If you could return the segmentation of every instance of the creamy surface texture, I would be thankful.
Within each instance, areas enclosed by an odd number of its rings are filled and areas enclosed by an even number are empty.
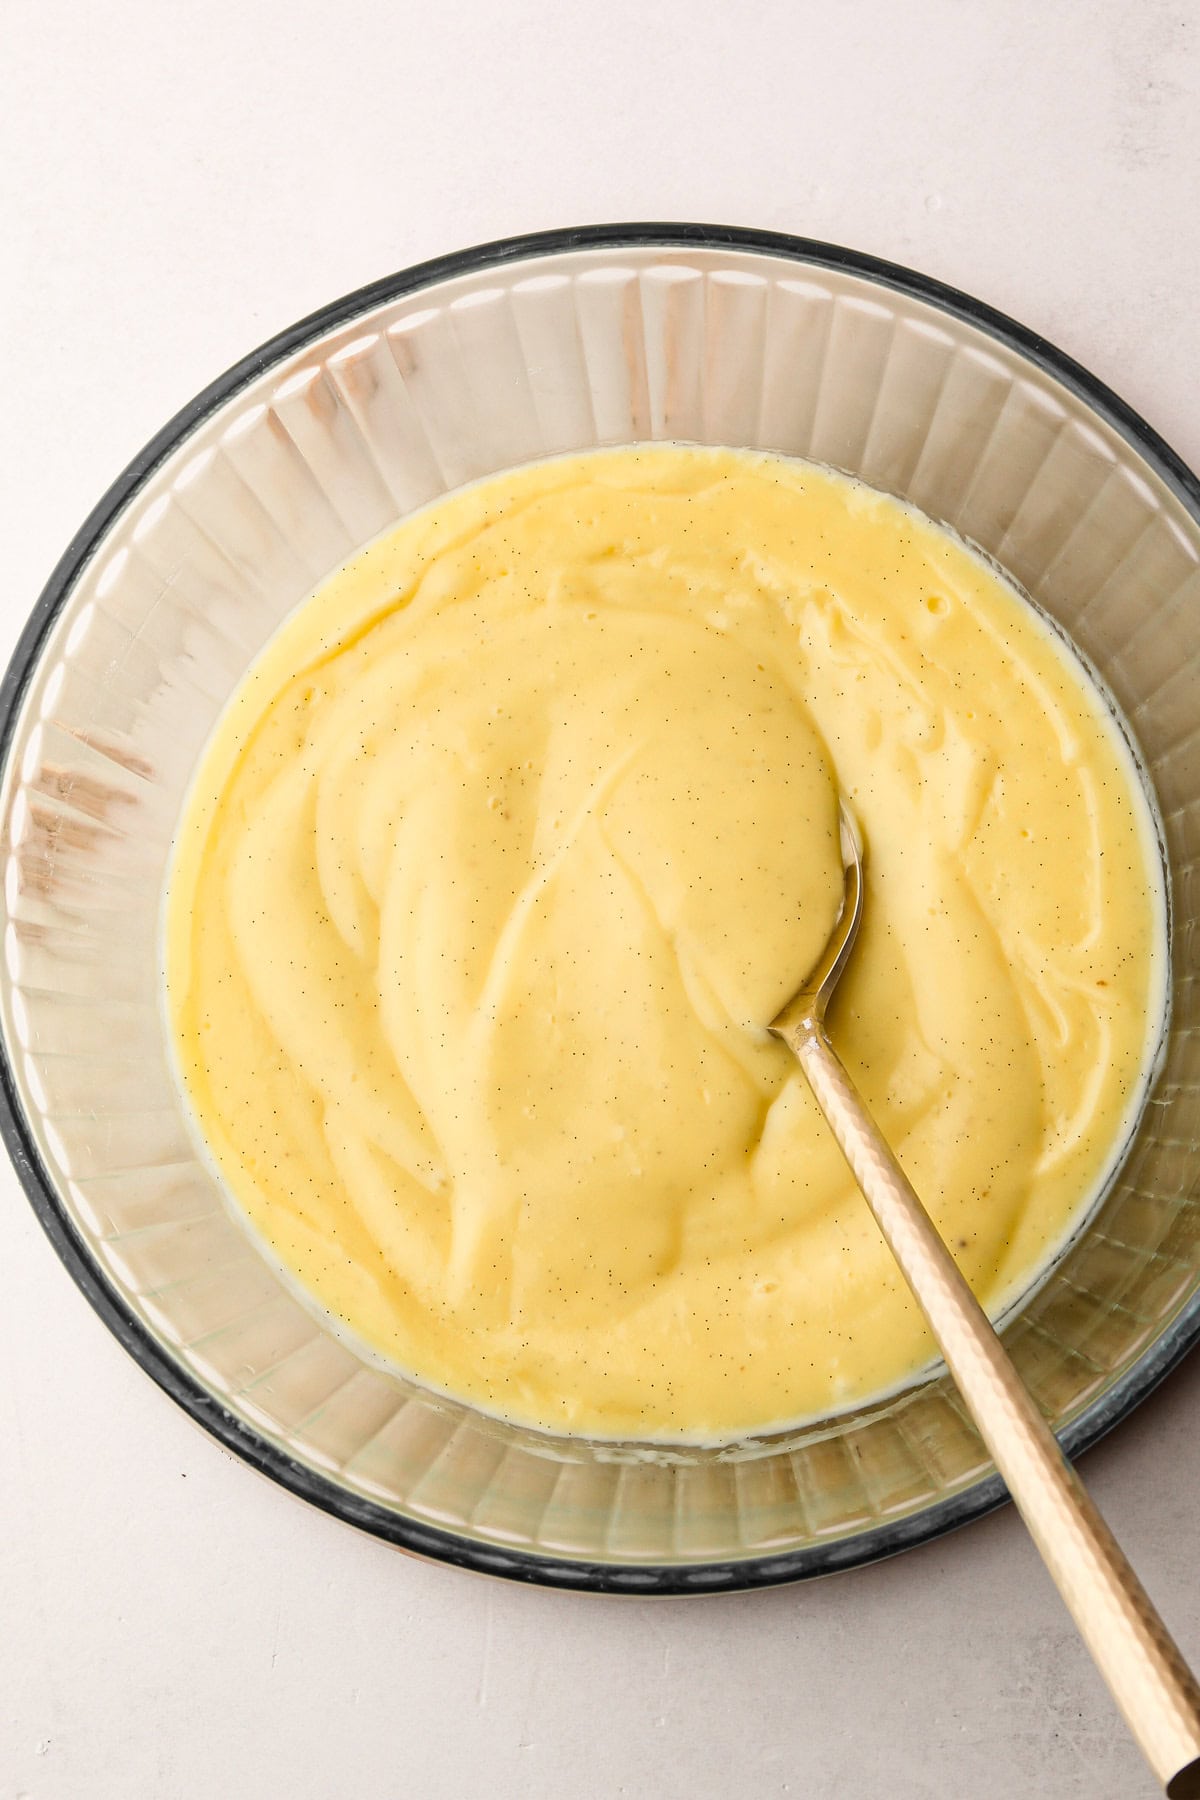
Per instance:
[[[1120,734],[1078,664],[1019,595],[951,536],[899,504],[816,467],[748,453],[647,446],[542,463],[450,496],[360,553],[286,622],[244,682],[209,743],[181,824],[166,906],[167,998],[176,1055],[196,1119],[234,1197],[306,1290],[364,1343],[427,1383],[524,1422],[601,1436],[724,1439],[846,1405],[901,1381],[932,1354],[921,1319],[789,1053],[762,1029],[816,960],[841,902],[836,791],[850,795],[868,842],[865,925],[829,1019],[833,1038],[978,1295],[993,1311],[1016,1295],[1060,1242],[1121,1146],[1158,1032],[1165,975],[1164,907],[1148,809]]]

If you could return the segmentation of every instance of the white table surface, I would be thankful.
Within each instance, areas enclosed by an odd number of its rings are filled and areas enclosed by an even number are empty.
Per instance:
[[[7,0],[0,107],[0,260],[7,260],[0,396],[5,579],[0,589],[0,650],[5,655],[61,548],[112,477],[169,414],[246,349],[330,298],[412,261],[509,232],[605,219],[696,219],[777,227],[877,252],[964,287],[1046,334],[1115,386],[1193,466],[1200,465],[1200,11],[1186,0],[929,0],[548,2],[181,0]],[[891,1563],[789,1591],[700,1601],[602,1600],[516,1588],[409,1561],[261,1481],[191,1425],[117,1347],[58,1265],[6,1163],[0,1178],[0,1800],[611,1800],[761,1800],[761,1796],[1132,1800],[1155,1793],[1011,1510]],[[1084,1461],[1085,1476],[1192,1661],[1200,1661],[1200,1357]]]

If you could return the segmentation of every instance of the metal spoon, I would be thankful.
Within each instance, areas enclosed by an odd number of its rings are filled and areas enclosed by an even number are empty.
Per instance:
[[[843,801],[841,839],[845,886],[841,913],[818,965],[769,1028],[791,1048],[889,1245],[918,1302],[970,1412],[1076,1624],[1153,1772],[1171,1800],[1200,1800],[1200,1689],[1121,1550],[1067,1463],[1051,1431],[832,1047],[825,1029],[825,1011],[851,954],[863,910],[863,847],[855,819]]]

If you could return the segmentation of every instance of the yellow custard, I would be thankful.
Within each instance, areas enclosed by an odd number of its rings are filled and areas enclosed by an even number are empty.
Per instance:
[[[818,467],[751,453],[643,446],[532,465],[447,497],[373,544],[329,579],[280,629],[241,686],[208,745],[180,826],[165,912],[170,1028],[188,1100],[230,1191],[286,1269],[357,1338],[422,1381],[512,1418],[553,1429],[638,1439],[727,1439],[857,1402],[905,1379],[932,1354],[918,1313],[789,1053],[762,1029],[815,961],[841,901],[836,791],[850,795],[868,844],[865,924],[829,1020],[835,1042],[976,1292],[994,1312],[1037,1276],[1111,1167],[1135,1114],[1165,1005],[1165,907],[1149,809],[1121,734],[1075,658],[1015,590],[953,537],[903,505]]]

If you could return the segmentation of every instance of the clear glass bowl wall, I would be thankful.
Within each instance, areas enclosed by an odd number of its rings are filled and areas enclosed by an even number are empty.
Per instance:
[[[407,511],[462,483],[537,456],[651,438],[753,446],[819,459],[911,501],[992,553],[1058,619],[1102,674],[1133,726],[1165,819],[1175,921],[1172,1023],[1164,1068],[1123,1171],[1084,1234],[1004,1333],[1022,1374],[1071,1444],[1091,1438],[1148,1386],[1196,1330],[1198,1222],[1194,1157],[1200,1072],[1193,893],[1200,836],[1200,533],[1187,487],[1070,378],[941,297],[809,254],[735,244],[628,241],[503,255],[361,298],[361,309],[244,369],[132,489],[68,571],[13,716],[3,792],[4,1022],[19,1163],[44,1220],[94,1302],[156,1377],[231,1445],[307,1497],[409,1548],[502,1573],[583,1586],[700,1591],[820,1572],[889,1552],[983,1510],[1000,1490],[946,1376],[856,1413],[736,1450],[653,1456],[510,1428],[363,1361],[292,1295],[230,1212],[194,1147],[166,1057],[157,937],[161,885],[176,818],[198,753],[230,692],[282,617],[336,564]]]

